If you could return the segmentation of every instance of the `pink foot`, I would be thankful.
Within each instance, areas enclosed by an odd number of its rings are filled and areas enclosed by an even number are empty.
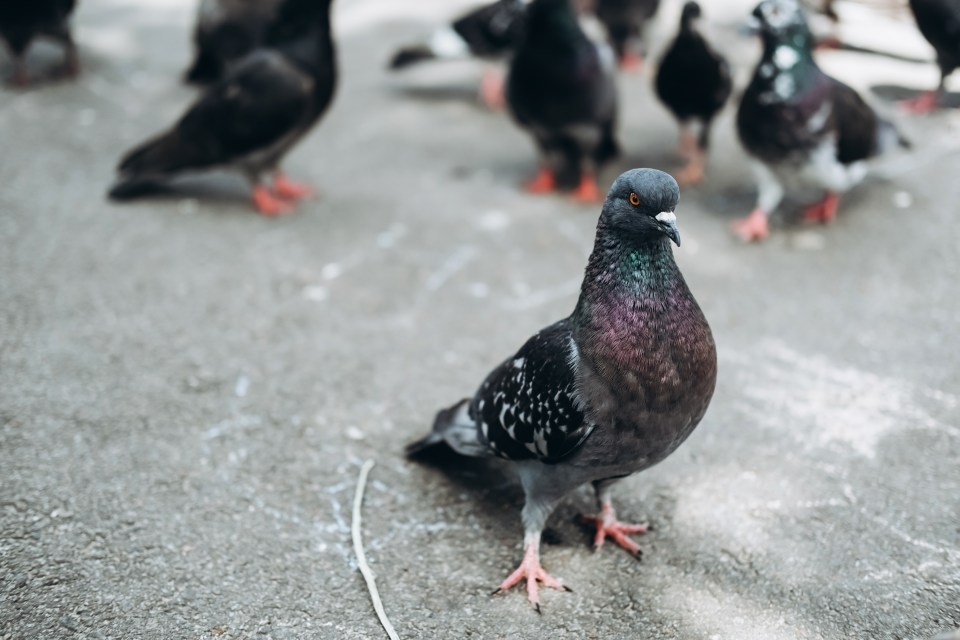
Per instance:
[[[835,220],[839,202],[839,195],[830,192],[822,201],[807,208],[803,215],[804,221],[809,222],[828,224]]]
[[[538,612],[540,612],[539,599],[539,589],[538,582],[542,582],[544,586],[560,590],[572,591],[570,589],[544,571],[539,562],[539,556],[536,544],[529,544],[526,549],[523,560],[518,568],[504,580],[492,595],[496,595],[505,592],[517,584],[522,580],[526,580],[526,584],[528,599]]]
[[[274,178],[273,187],[273,193],[278,197],[282,199],[294,200],[311,197],[316,194],[310,187],[290,180],[282,173],[277,173]]]
[[[541,167],[535,177],[524,185],[524,190],[530,193],[539,194],[548,193],[554,191],[556,187],[555,180],[553,173],[549,168]]]
[[[678,171],[674,176],[679,186],[684,187],[698,184],[703,181],[705,177],[704,160],[703,154],[696,149],[691,155],[687,165]]]
[[[603,202],[605,194],[601,192],[594,177],[590,175],[583,175],[577,188],[572,193],[572,197],[575,201],[586,204],[594,204]]]
[[[640,72],[644,65],[644,58],[635,52],[630,51],[626,51],[622,56],[620,60],[620,68],[624,71],[636,73]]]
[[[761,241],[768,237],[769,233],[769,227],[766,213],[759,209],[755,209],[750,215],[744,218],[734,221],[731,226],[732,232],[746,242],[757,241]]]
[[[629,534],[643,534],[647,532],[649,526],[645,524],[633,524],[623,523],[617,520],[612,504],[607,503],[602,506],[600,516],[580,516],[581,521],[592,524],[597,528],[594,540],[594,548],[599,549],[608,537],[635,556],[640,556],[640,549],[636,542],[626,536]]]
[[[506,104],[504,88],[504,79],[503,75],[500,71],[492,69],[487,69],[484,73],[481,79],[480,90],[480,97],[484,104],[490,109],[494,111],[501,111],[505,108]]]
[[[928,91],[914,98],[901,101],[897,103],[898,108],[911,113],[919,115],[927,114],[935,110],[938,105],[938,96],[936,91]]]
[[[289,203],[277,198],[264,186],[258,185],[252,189],[252,198],[255,208],[263,215],[269,217],[273,217],[292,212],[292,207]]]

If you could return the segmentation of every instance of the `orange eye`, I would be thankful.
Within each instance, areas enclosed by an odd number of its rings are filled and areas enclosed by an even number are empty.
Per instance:
[[[635,193],[631,193],[629,197],[629,199],[630,203],[634,206],[638,206],[640,204],[640,200],[639,196]]]

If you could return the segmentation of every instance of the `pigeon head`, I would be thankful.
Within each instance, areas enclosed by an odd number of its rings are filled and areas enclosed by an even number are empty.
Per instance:
[[[754,10],[751,15],[750,24],[751,30],[759,34],[767,47],[786,44],[801,50],[809,48],[812,43],[812,35],[807,24],[804,14],[797,0],[764,0]]]
[[[689,29],[693,27],[694,21],[701,17],[702,14],[700,6],[697,2],[690,0],[684,4],[681,15],[680,24],[682,29]]]
[[[608,229],[627,242],[644,244],[657,241],[664,237],[670,238],[676,245],[680,246],[680,237],[676,224],[675,209],[679,201],[679,187],[674,178],[659,170],[643,168],[626,171],[615,180],[604,202],[601,218]]]

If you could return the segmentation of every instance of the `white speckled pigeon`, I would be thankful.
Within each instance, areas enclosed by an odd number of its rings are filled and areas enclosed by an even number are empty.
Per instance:
[[[584,483],[593,483],[601,513],[590,519],[596,526],[595,546],[609,537],[636,555],[640,548],[627,534],[646,532],[646,526],[626,524],[617,520],[608,489],[619,479],[652,466],[674,452],[702,419],[713,393],[717,370],[716,351],[710,328],[674,260],[670,240],[680,244],[674,211],[680,197],[677,182],[667,174],[653,169],[634,169],[619,176],[608,193],[598,222],[595,246],[588,262],[578,303],[572,314],[537,333],[487,377],[476,394],[437,414],[432,433],[407,448],[410,455],[443,446],[467,456],[498,456],[514,462],[527,498],[522,513],[525,553],[522,563],[497,589],[503,592],[525,579],[529,600],[539,609],[539,582],[556,589],[564,586],[541,568],[539,555],[540,533],[559,500]]]

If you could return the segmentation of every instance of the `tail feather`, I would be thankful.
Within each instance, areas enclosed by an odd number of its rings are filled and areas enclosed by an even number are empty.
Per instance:
[[[197,146],[186,141],[174,130],[147,141],[129,152],[122,160],[118,167],[118,180],[111,188],[108,194],[112,199],[124,199],[136,197],[150,190],[155,185],[179,172],[193,167],[202,166],[202,154]]]
[[[432,50],[426,45],[415,45],[417,46],[406,47],[399,50],[395,53],[389,65],[390,70],[399,70],[423,61],[437,58]]]
[[[465,398],[452,406],[439,412],[436,417],[430,434],[408,445],[405,450],[407,456],[413,458],[444,448],[466,456],[483,456],[490,455],[490,450],[479,440],[479,431],[475,422],[469,415],[470,398]]]

